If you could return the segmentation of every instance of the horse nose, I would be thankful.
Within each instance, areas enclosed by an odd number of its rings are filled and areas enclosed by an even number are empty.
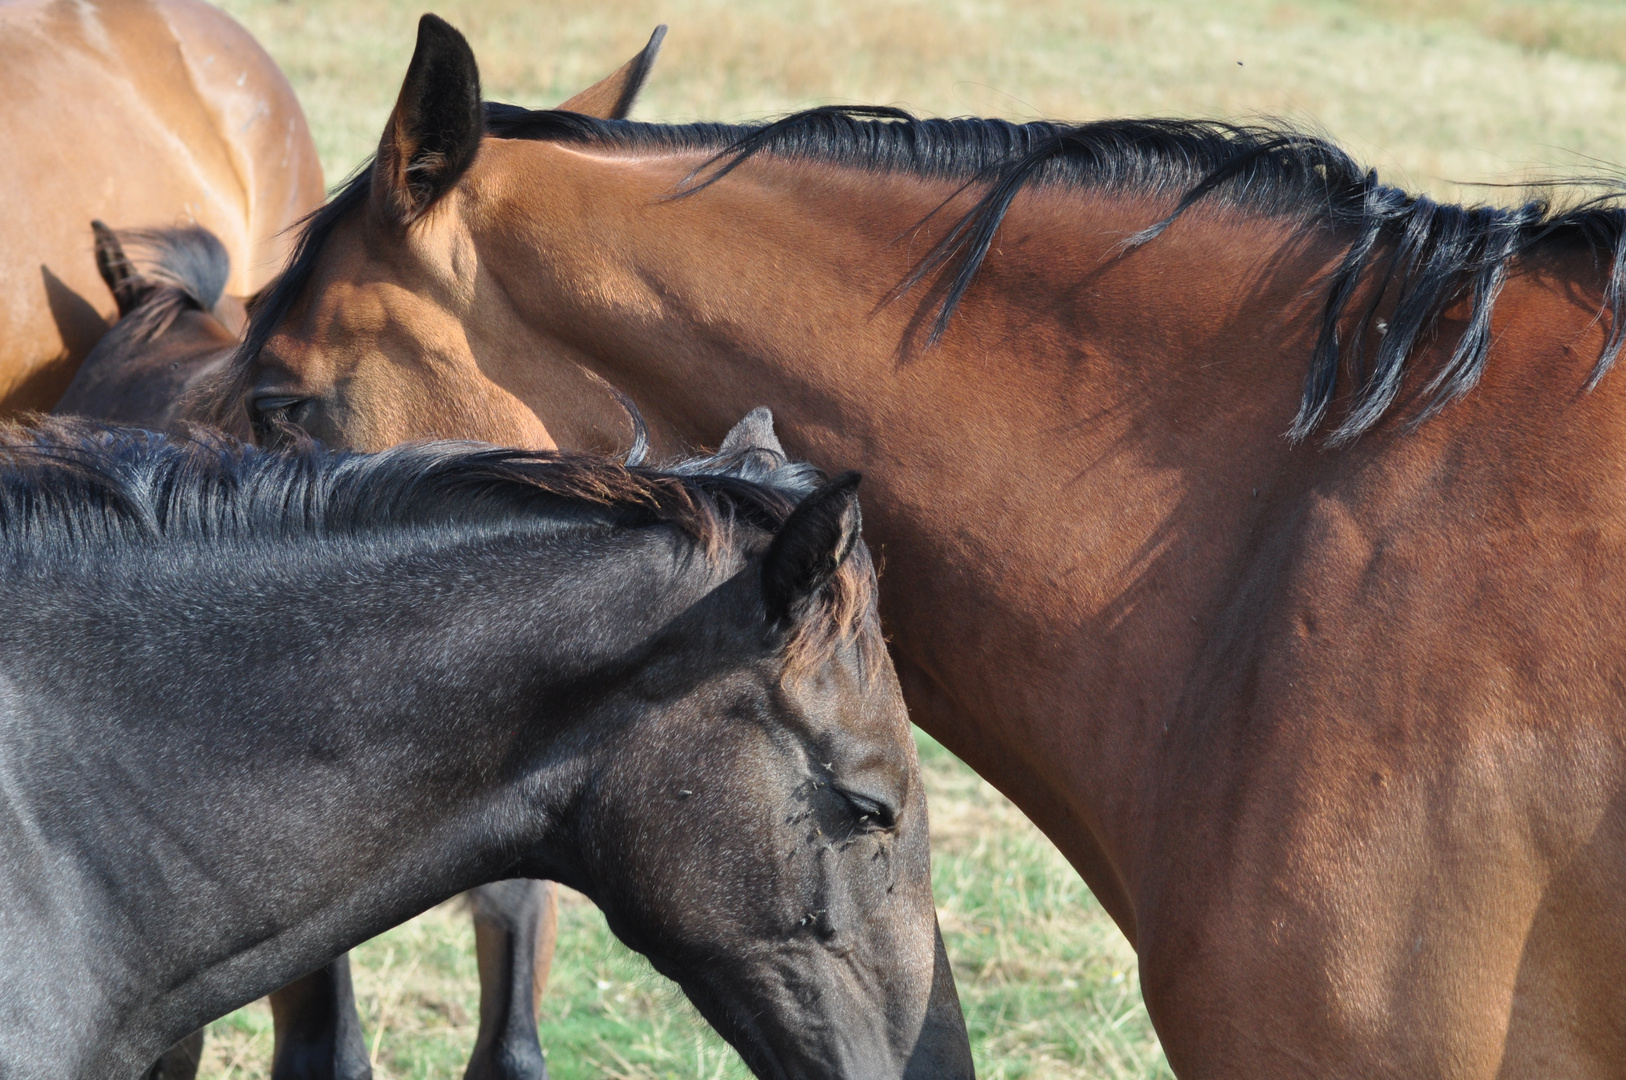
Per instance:
[[[904,1080],[974,1080],[975,1075],[967,1031],[941,934],[939,928],[935,931],[935,953],[932,986],[924,1022],[914,1049],[906,1061],[903,1076]]]

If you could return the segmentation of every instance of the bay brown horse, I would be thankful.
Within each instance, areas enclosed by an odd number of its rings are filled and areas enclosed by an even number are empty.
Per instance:
[[[221,11],[197,0],[0,0],[0,141],[8,159],[0,174],[0,202],[7,210],[0,250],[0,413],[51,408],[115,312],[97,278],[85,225],[96,217],[119,225],[206,227],[223,241],[235,268],[225,290],[234,296],[250,296],[277,272],[287,252],[287,229],[323,200],[321,167],[303,113],[283,74],[244,29]]]
[[[1626,916],[1626,381],[1608,376],[1623,330],[1623,213],[1609,205],[1459,208],[1384,186],[1330,143],[1286,129],[1176,120],[1066,124],[912,120],[889,110],[814,110],[761,126],[646,126],[479,105],[474,60],[455,31],[429,18],[375,163],[311,222],[293,264],[257,309],[221,408],[357,446],[489,415],[485,438],[522,441],[527,433],[482,404],[510,398],[529,405],[563,446],[613,441],[616,411],[584,369],[620,385],[646,409],[658,442],[714,441],[744,403],[771,404],[793,454],[861,465],[876,494],[867,532],[887,561],[882,610],[914,718],[1011,797],[1066,853],[1139,952],[1146,1006],[1181,1077],[1599,1077],[1619,1075],[1626,1052]]]
[[[114,230],[94,221],[96,265],[118,308],[119,320],[89,353],[54,411],[158,429],[182,429],[198,419],[199,389],[218,374],[236,346],[242,322],[241,305],[221,291],[230,274],[230,256],[215,235],[203,228]],[[466,1075],[472,1080],[517,1080],[546,1075],[535,1019],[554,955],[558,894],[550,881],[509,880],[480,887],[469,894],[481,984],[480,1026]],[[280,1080],[357,1079],[371,1074],[346,957],[342,957],[270,996],[277,1032],[271,1072]],[[615,72],[567,100],[560,108],[602,119],[625,119],[651,70],[667,30],[658,25],[645,46]],[[158,1067],[164,1080],[187,1080],[196,1070],[201,1032],[168,1051]],[[532,416],[526,429],[531,448],[553,448],[553,441]],[[248,435],[248,425],[240,418],[222,425],[235,434]],[[631,459],[643,456],[636,439]]]

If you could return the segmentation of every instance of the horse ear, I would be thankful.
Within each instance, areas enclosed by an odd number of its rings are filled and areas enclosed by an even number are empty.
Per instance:
[[[420,19],[416,47],[395,106],[385,128],[374,164],[372,184],[376,206],[388,222],[403,227],[419,218],[454,185],[474,159],[483,134],[484,122],[478,71],[471,48],[459,32],[439,17],[427,13]]]
[[[139,273],[127,256],[116,233],[99,220],[93,220],[91,225],[95,238],[95,258],[98,271],[112,293],[121,319],[139,306],[155,286]]]
[[[603,119],[621,120],[627,117],[653,65],[667,31],[666,24],[657,26],[644,49],[609,76],[562,103],[557,109]]]
[[[770,622],[780,624],[793,620],[829,583],[857,544],[862,522],[856,490],[861,478],[858,472],[846,472],[803,499],[775,535],[765,555],[761,571],[764,602]]]
[[[751,411],[734,426],[725,437],[717,452],[718,457],[755,451],[767,451],[782,458],[786,456],[775,432],[772,412],[766,407],[759,406]]]

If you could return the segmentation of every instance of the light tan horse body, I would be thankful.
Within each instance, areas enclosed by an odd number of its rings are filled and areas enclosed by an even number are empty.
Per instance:
[[[0,9],[0,141],[8,150],[0,175],[0,204],[6,207],[6,237],[0,241],[0,412],[50,408],[116,312],[97,276],[87,226],[94,217],[127,226],[201,225],[222,239],[233,261],[228,294],[249,296],[280,269],[288,241],[283,231],[322,201],[322,173],[303,114],[285,78],[254,40],[224,13],[198,0],[2,0]]]
[[[1153,241],[1125,250],[1124,241],[1173,210],[1186,184],[1147,192],[1040,185],[1018,196],[944,337],[927,348],[931,290],[897,296],[896,289],[968,205],[961,179],[763,151],[703,191],[671,199],[716,150],[603,138],[489,138],[418,190],[402,184],[398,164],[415,159],[410,76],[368,187],[336,209],[282,306],[256,315],[236,386],[266,432],[282,421],[361,448],[443,430],[521,444],[535,438],[528,407],[562,446],[601,445],[621,437],[617,410],[583,368],[629,391],[666,444],[715,441],[744,407],[770,404],[793,454],[865,469],[867,534],[885,562],[882,609],[913,717],[1020,804],[1076,866],[1139,951],[1147,1006],[1181,1077],[1611,1077],[1626,1059],[1626,916],[1626,396],[1618,374],[1588,389],[1609,321],[1597,319],[1608,275],[1585,249],[1563,241],[1533,243],[1496,301],[1493,343],[1480,384],[1420,427],[1428,383],[1449,361],[1469,304],[1445,302],[1438,332],[1411,349],[1396,405],[1345,449],[1286,440],[1349,231],[1315,225],[1314,209],[1249,212],[1233,202],[1197,203]],[[1343,329],[1376,349],[1396,312],[1392,293]],[[1363,277],[1350,312],[1374,302],[1376,273]],[[418,51],[450,48],[430,25]]]

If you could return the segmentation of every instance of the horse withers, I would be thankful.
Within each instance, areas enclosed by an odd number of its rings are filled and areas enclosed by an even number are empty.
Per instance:
[[[815,486],[767,445],[668,471],[626,467],[606,458],[422,443],[368,457],[309,448],[287,454],[49,419],[0,434],[0,1074],[20,1080],[136,1076],[174,1039],[463,889],[517,875],[568,882],[596,901],[616,934],[673,979],[761,1077],[970,1078],[970,1053],[931,903],[926,812],[912,736],[875,615],[873,570],[860,536],[855,475]]]

